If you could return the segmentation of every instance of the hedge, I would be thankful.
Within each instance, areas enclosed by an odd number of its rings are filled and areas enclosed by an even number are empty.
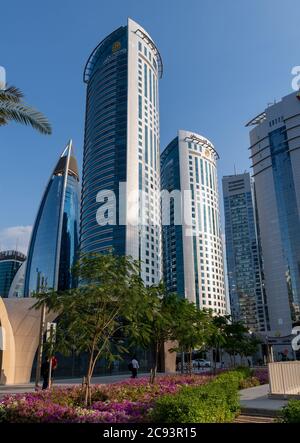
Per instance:
[[[284,423],[300,423],[300,400],[289,400],[287,406],[285,406],[282,410],[281,414],[280,421]]]
[[[243,370],[236,370],[230,372],[224,373],[216,377],[216,379],[205,385],[197,387],[183,387],[176,395],[165,395],[157,400],[150,415],[151,422],[170,423],[221,423],[233,421],[240,409],[239,396],[239,384],[249,375]]]

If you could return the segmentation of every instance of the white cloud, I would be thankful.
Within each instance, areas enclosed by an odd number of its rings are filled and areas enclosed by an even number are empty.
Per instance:
[[[31,230],[32,232],[32,226],[13,226],[15,227],[10,227],[0,230],[0,250],[4,250],[17,249],[21,252],[27,254],[28,245],[30,240]]]

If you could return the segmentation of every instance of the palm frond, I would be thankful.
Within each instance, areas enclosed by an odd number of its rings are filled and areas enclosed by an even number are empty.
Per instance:
[[[24,95],[23,94],[21,90],[13,86],[11,86],[5,89],[0,89],[0,101],[7,101],[16,102],[16,103],[20,102]]]
[[[6,122],[9,120],[13,120],[20,123],[31,126],[35,129],[44,134],[51,134],[52,132],[51,126],[46,117],[41,113],[33,108],[26,105],[15,102],[9,101],[2,101],[0,95],[0,122],[2,121]]]

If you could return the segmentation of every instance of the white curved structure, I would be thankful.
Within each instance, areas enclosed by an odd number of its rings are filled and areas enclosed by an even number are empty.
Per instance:
[[[40,310],[31,309],[37,299],[31,298],[24,298],[4,299],[0,297],[0,318],[1,338],[0,342],[2,349],[0,349],[0,384],[22,384],[29,383],[33,361],[38,346],[40,322],[41,314]],[[56,318],[56,314],[52,313],[47,313],[45,323],[52,321]]]

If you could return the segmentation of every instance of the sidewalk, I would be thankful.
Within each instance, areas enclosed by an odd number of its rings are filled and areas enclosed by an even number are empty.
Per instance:
[[[287,400],[276,399],[272,399],[268,398],[269,388],[269,384],[263,385],[246,389],[240,390],[240,397],[241,409],[242,413],[252,415],[258,414],[257,415],[273,417],[277,416],[282,408],[287,404]]]
[[[35,382],[30,382],[32,383],[21,385],[0,385],[0,399],[4,397],[5,395],[22,393],[29,392],[33,392],[35,389]],[[130,373],[126,374],[120,374],[108,376],[101,376],[92,378],[92,384],[104,384],[115,383],[123,380],[130,379]],[[83,377],[79,378],[53,379],[53,386],[72,386],[76,384],[82,384]],[[146,376],[150,376],[150,373],[141,373],[138,377]]]

